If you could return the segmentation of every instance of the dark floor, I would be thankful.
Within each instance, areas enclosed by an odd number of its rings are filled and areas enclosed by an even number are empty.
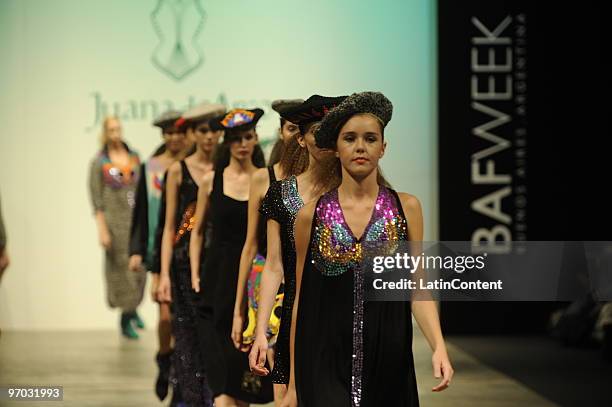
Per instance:
[[[567,348],[547,336],[453,336],[446,338],[451,344],[473,356],[481,363],[514,379],[540,395],[560,406],[568,407],[581,406],[612,406],[612,363],[605,363],[598,348]]]

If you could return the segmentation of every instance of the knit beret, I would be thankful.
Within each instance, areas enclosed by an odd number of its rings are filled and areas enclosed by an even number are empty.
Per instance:
[[[315,136],[318,148],[334,148],[341,126],[351,117],[357,114],[369,113],[377,117],[381,122],[384,128],[391,119],[393,108],[391,101],[380,92],[369,92],[355,93],[346,98],[336,107],[331,110],[323,119],[320,127]]]

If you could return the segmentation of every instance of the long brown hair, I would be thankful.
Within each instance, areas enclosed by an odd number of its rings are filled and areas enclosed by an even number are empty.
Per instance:
[[[283,154],[280,159],[279,164],[284,176],[287,177],[294,175],[298,175],[304,172],[308,168],[309,162],[309,154],[307,149],[301,146],[297,140],[297,137],[291,137],[291,139],[285,143]]]

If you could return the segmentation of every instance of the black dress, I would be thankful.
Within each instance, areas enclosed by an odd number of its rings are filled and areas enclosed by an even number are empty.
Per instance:
[[[205,374],[201,348],[198,340],[196,323],[195,294],[192,288],[189,255],[189,242],[194,221],[194,216],[197,199],[198,187],[191,175],[184,161],[180,161],[182,176],[182,181],[179,187],[177,211],[175,215],[176,225],[172,261],[170,271],[172,294],[172,303],[173,313],[172,326],[175,339],[173,361],[179,386],[184,402],[189,406],[198,406],[213,407],[213,398]]]
[[[249,403],[266,403],[272,401],[272,387],[269,379],[257,376],[250,371],[248,361],[248,353],[237,350],[234,346],[230,337],[233,319],[233,313],[241,252],[246,237],[248,201],[239,201],[225,195],[223,189],[223,169],[215,172],[210,200],[209,216],[212,222],[212,236],[202,270],[200,297],[198,303],[198,326],[200,341],[205,349],[204,358],[209,383],[215,397],[224,394]]]
[[[290,372],[290,355],[289,350],[290,332],[293,304],[295,296],[296,279],[295,270],[296,260],[294,230],[294,225],[297,212],[305,205],[298,191],[297,180],[294,175],[289,178],[271,184],[262,203],[260,211],[267,219],[271,219],[279,223],[284,277],[284,295],[281,316],[281,321],[275,347],[274,366],[271,377],[273,383],[288,384]]]
[[[406,302],[364,302],[364,276],[359,266],[362,254],[362,242],[376,242],[408,240],[406,219],[396,192],[381,185],[373,214],[361,238],[356,238],[346,223],[338,199],[337,190],[333,190],[321,197],[317,204],[311,230],[311,239],[304,266],[296,326],[295,361],[296,387],[299,407],[340,407],[419,406],[412,351],[412,325],[410,304]]]

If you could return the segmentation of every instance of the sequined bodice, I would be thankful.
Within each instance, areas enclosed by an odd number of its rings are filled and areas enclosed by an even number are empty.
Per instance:
[[[291,176],[291,177],[285,180],[281,181],[281,195],[284,206],[288,212],[294,222],[298,212],[298,211],[305,205],[298,191],[297,179],[295,176]]]
[[[407,240],[408,236],[406,219],[403,214],[396,194],[391,190],[383,186],[380,186],[373,213],[360,239],[355,237],[347,224],[339,202],[337,188],[322,196],[317,205],[313,228],[313,235],[311,240],[312,264],[323,274],[329,276],[337,276],[357,266],[363,258],[363,243]]]
[[[140,163],[137,155],[131,151],[129,151],[130,156],[128,165],[123,166],[118,166],[111,161],[107,153],[103,151],[100,158],[101,160],[103,177],[104,183],[114,189],[119,189],[126,186],[135,185],[138,180],[138,174],[137,169]]]

